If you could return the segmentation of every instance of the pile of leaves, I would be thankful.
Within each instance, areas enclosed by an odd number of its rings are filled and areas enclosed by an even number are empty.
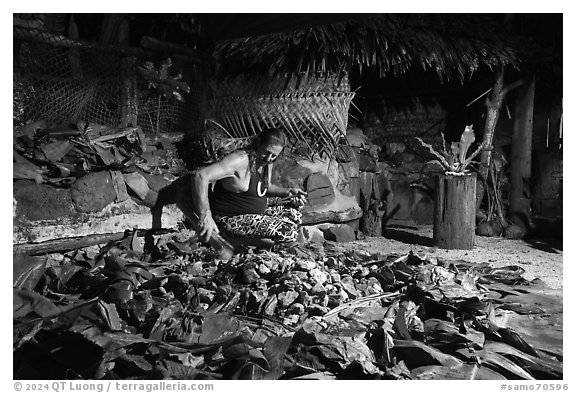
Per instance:
[[[44,120],[34,121],[14,129],[13,142],[14,166],[14,179],[30,179],[38,183],[44,183],[63,188],[67,188],[77,179],[89,173],[107,170],[128,172],[138,170],[154,175],[162,175],[173,180],[184,171],[184,162],[176,156],[176,150],[170,138],[160,135],[146,136],[139,127],[111,127],[81,121],[76,124],[49,127]]]
[[[346,250],[336,243],[301,245],[270,251],[248,249],[226,262],[214,258],[214,253],[184,231],[141,237],[136,230],[120,241],[68,253],[61,258],[14,255],[14,320],[13,333],[14,379],[388,379],[562,379],[562,357],[534,346],[511,329],[497,324],[498,312],[537,313],[534,307],[518,305],[518,296],[525,294],[532,284],[522,277],[523,269],[513,266],[493,270],[488,264],[475,265],[462,261],[452,262],[415,254],[386,256]]]

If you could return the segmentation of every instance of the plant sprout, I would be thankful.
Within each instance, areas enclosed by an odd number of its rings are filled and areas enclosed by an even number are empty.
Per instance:
[[[462,176],[470,173],[467,169],[468,165],[473,162],[473,159],[485,149],[485,141],[467,158],[467,152],[475,140],[473,125],[467,125],[461,136],[460,141],[455,141],[451,143],[449,153],[446,147],[447,143],[443,133],[443,149],[442,153],[437,152],[431,145],[426,143],[420,138],[416,136],[416,140],[433,155],[438,159],[429,161],[426,165],[431,164],[437,164],[441,166],[446,174],[451,175]]]

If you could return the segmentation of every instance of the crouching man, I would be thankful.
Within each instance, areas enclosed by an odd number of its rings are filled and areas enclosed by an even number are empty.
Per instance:
[[[234,151],[218,162],[196,170],[191,174],[176,181],[180,185],[175,188],[177,205],[191,221],[195,222],[199,236],[206,241],[219,234],[236,244],[251,244],[262,246],[271,246],[277,243],[288,243],[296,241],[302,220],[301,208],[305,204],[307,193],[299,188],[283,188],[271,184],[272,167],[274,162],[286,146],[286,135],[281,131],[271,127],[257,135],[250,146]]]

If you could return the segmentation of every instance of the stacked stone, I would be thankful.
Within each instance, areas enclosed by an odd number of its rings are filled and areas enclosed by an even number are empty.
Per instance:
[[[366,236],[382,236],[383,218],[387,207],[390,194],[390,187],[386,163],[378,162],[380,147],[372,144],[360,129],[355,128],[348,131],[347,136],[348,146],[343,146],[342,153],[337,158],[343,161],[348,157],[354,157],[354,161],[342,162],[344,166],[350,169],[350,173],[358,175],[351,178],[353,193],[359,205],[363,212],[363,216],[360,220],[360,229]]]

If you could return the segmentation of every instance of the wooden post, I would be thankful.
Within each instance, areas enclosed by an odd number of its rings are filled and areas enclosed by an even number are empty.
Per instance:
[[[530,193],[527,194],[525,188],[529,182],[531,177],[532,157],[532,141],[535,80],[533,75],[530,82],[518,91],[516,95],[515,112],[513,127],[511,163],[509,212],[521,212],[529,215],[531,200]]]
[[[137,92],[136,69],[136,57],[124,57],[121,62],[123,78],[121,90],[121,101],[120,116],[121,114],[120,122],[123,127],[137,126],[138,114],[138,99]]]
[[[475,206],[476,194],[476,174],[470,174],[463,176],[457,176],[441,174],[435,176],[435,187],[434,210],[433,233],[434,242],[435,246],[445,249],[473,249],[474,245],[475,227],[475,216],[476,210]]]

